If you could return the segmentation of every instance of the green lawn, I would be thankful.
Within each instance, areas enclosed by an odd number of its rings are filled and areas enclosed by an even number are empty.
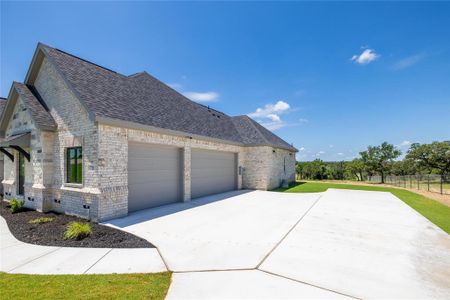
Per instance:
[[[102,275],[29,275],[0,273],[0,292],[2,300],[13,299],[97,299],[164,299],[170,284],[171,273],[165,272],[166,273],[148,274],[124,274]]]
[[[358,190],[377,191],[390,192],[396,196],[427,218],[436,225],[449,234],[450,234],[450,207],[442,204],[436,201],[410,191],[401,189],[377,186],[369,186],[345,184],[341,184],[320,182],[298,182],[290,188],[279,188],[274,191],[300,193],[323,192],[329,188],[342,189]]]

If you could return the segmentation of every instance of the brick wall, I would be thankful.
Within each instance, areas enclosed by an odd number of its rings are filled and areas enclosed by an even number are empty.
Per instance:
[[[43,136],[43,149],[45,149],[45,159],[46,177],[45,187],[47,199],[47,208],[61,212],[87,217],[97,218],[98,201],[100,193],[98,171],[98,141],[97,126],[89,117],[84,107],[69,88],[51,63],[44,59],[34,85],[46,104],[57,125],[57,130],[53,135],[49,134]],[[65,157],[67,147],[83,146],[83,184],[66,184],[66,176]],[[47,155],[51,151],[52,155]]]

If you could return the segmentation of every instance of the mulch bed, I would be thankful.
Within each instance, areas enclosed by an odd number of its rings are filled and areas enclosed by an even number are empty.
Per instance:
[[[74,247],[111,248],[155,248],[152,244],[145,240],[129,233],[93,222],[89,222],[91,226],[92,232],[89,236],[81,240],[64,240],[63,235],[67,224],[72,221],[83,222],[88,222],[87,220],[72,216],[51,212],[43,213],[32,210],[24,209],[26,210],[14,214],[10,211],[8,202],[1,200],[0,214],[6,221],[9,228],[14,237],[23,242],[33,244],[51,246]],[[53,218],[52,222],[37,224],[30,224],[29,221],[33,219],[47,217]]]

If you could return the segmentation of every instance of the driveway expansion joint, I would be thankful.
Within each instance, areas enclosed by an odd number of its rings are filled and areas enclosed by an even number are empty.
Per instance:
[[[107,255],[114,249],[112,248],[110,249],[102,256],[88,268],[82,273],[85,274],[92,268]]]
[[[322,196],[322,194],[318,196],[318,197],[314,202],[306,211],[295,223],[288,231],[280,240],[280,241],[276,243],[274,247],[265,255],[261,261],[256,267],[257,270],[267,259],[275,250],[297,226],[303,219],[311,210],[318,202]]]
[[[57,248],[51,251],[47,252],[30,260],[29,260],[22,264],[20,264],[9,270],[6,272],[11,272],[17,269],[33,262],[39,259],[55,252],[63,248],[61,247],[57,247]]]
[[[313,287],[337,294],[355,299],[362,300],[362,298],[360,298],[347,294],[343,293],[330,289],[326,288],[316,285],[303,281],[292,278],[268,271],[260,269],[256,269],[256,270],[275,276],[289,280],[302,284],[308,285]]]

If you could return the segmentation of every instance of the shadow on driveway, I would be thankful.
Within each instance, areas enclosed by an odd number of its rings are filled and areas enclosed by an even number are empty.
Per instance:
[[[111,225],[118,228],[123,228],[132,225],[162,217],[197,207],[205,205],[219,201],[225,200],[229,198],[251,192],[254,190],[237,190],[203,197],[199,198],[186,202],[179,202],[133,212],[128,215],[124,217],[110,220],[103,222],[103,224]]]

